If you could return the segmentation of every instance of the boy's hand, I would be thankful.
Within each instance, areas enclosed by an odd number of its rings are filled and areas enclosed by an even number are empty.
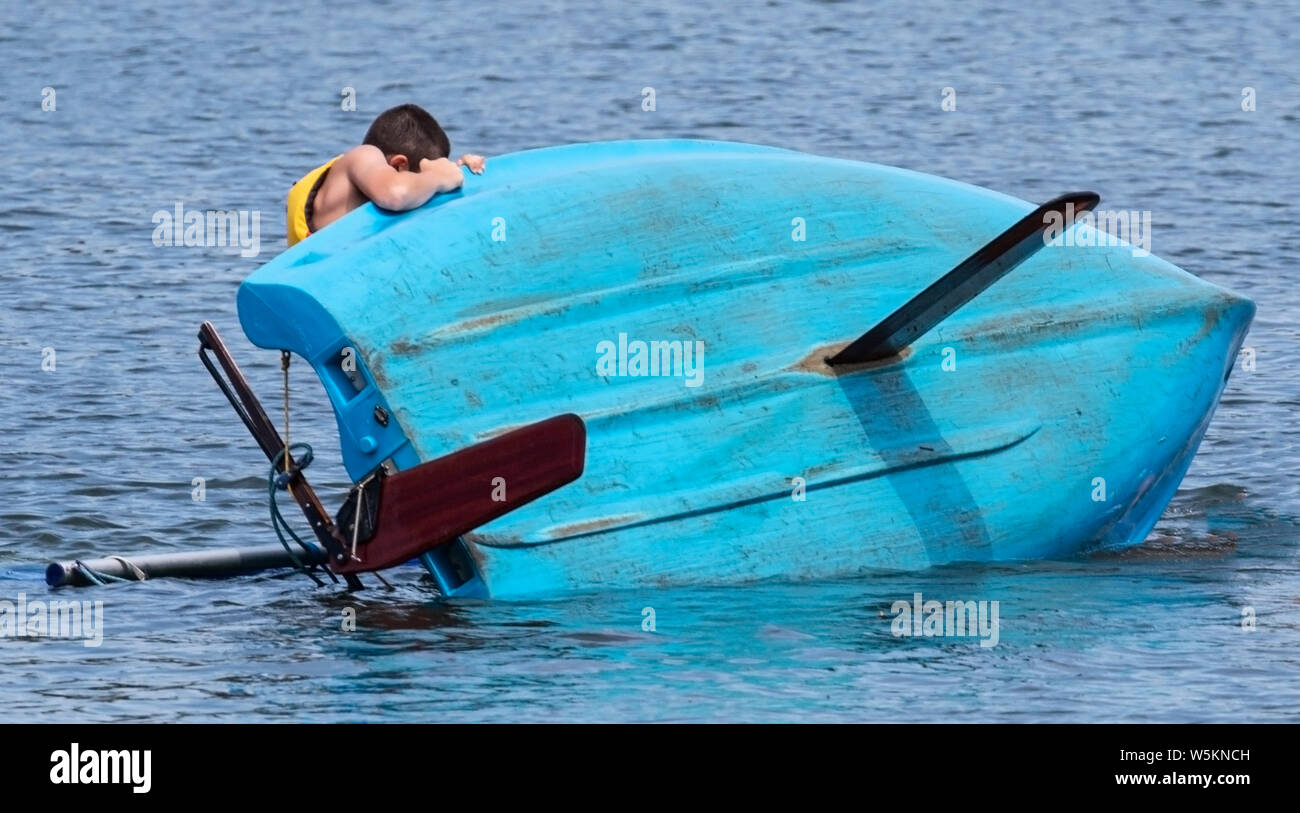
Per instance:
[[[458,165],[466,167],[475,174],[482,174],[486,165],[486,159],[482,156],[474,154],[465,154],[457,161]]]

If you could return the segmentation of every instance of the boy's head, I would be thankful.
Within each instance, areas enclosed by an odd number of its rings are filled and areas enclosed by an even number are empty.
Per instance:
[[[448,157],[450,153],[450,145],[448,137],[432,116],[416,104],[403,104],[381,113],[373,122],[365,135],[363,144],[377,146],[384,154],[390,165],[399,170],[419,171],[421,160],[427,158],[431,160]]]

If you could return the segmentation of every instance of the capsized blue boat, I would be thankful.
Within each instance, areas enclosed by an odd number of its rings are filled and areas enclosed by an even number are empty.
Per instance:
[[[916,569],[949,562],[1059,557],[1142,542],[1171,498],[1203,436],[1254,313],[1252,302],[1078,224],[1060,245],[1048,245],[896,357],[836,368],[825,360],[1033,208],[1023,200],[917,172],[743,144],[672,140],[583,144],[521,152],[492,159],[486,174],[410,213],[392,214],[367,205],[278,256],[250,276],[237,292],[241,325],[253,344],[300,354],[316,369],[337,415],[345,465],[355,480],[382,464],[401,470],[556,413],[577,412],[587,423],[587,463],[581,479],[430,554],[424,560],[448,594],[508,596],[577,589],[839,577],[882,569]]]

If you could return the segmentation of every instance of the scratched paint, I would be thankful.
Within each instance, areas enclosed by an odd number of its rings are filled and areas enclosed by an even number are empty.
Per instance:
[[[825,369],[817,358],[851,340],[1033,207],[1024,201],[928,175],[747,145],[664,141],[591,144],[525,152],[494,159],[491,172],[403,217],[363,207],[262,267],[239,290],[241,322],[254,344],[290,349],[313,362],[335,404],[348,472],[356,479],[388,456],[405,468],[515,426],[563,412],[577,412],[589,425],[588,462],[583,479],[476,531],[470,552],[493,596],[593,587],[837,577],[879,569],[917,569],[943,562],[1064,556],[1141,542],[1179,482],[1203,434],[1255,306],[1154,257],[1134,257],[1126,247],[1047,247],[895,359],[840,371]],[[704,343],[703,386],[691,389],[673,377],[602,377],[596,369],[596,344],[620,335]],[[372,384],[358,395],[331,385],[326,360],[343,343],[358,347]],[[381,431],[368,418],[375,403],[397,418]],[[494,217],[509,224],[505,243],[491,240]],[[1093,499],[1096,477],[1106,480],[1106,500]],[[803,218],[805,240],[792,239],[793,219]],[[795,477],[804,480],[803,500],[794,499]]]

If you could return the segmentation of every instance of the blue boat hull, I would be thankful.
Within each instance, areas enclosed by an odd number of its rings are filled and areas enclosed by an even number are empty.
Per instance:
[[[488,173],[415,212],[394,216],[367,205],[274,259],[241,285],[238,304],[245,333],[260,347],[292,349],[315,366],[338,417],[345,465],[357,479],[385,460],[402,469],[552,414],[575,411],[588,424],[588,462],[583,479],[482,528],[428,563],[448,592],[505,596],[578,589],[837,577],[880,569],[915,569],[955,561],[1060,557],[1143,541],[1194,457],[1254,312],[1253,303],[1126,245],[1099,245],[1090,226],[1076,226],[1071,245],[1048,246],[896,358],[854,368],[829,368],[824,360],[1033,207],[1024,201],[924,174],[749,145],[662,140],[589,144],[516,153],[493,160]],[[637,342],[663,342],[657,375],[635,375]],[[340,366],[353,347],[360,366],[359,389]],[[704,354],[693,371],[678,352],[688,346]],[[373,419],[376,405],[394,417],[385,427]]]

